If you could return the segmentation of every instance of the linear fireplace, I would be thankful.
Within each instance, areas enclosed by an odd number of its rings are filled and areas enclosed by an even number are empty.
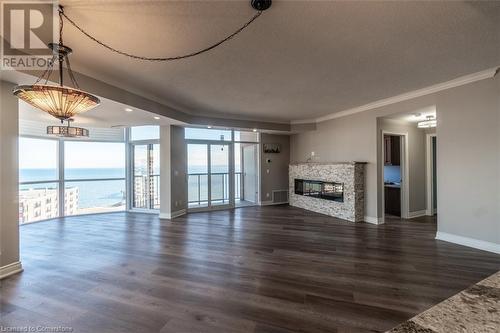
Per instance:
[[[320,162],[318,163],[298,163],[290,164],[289,169],[289,199],[290,205],[323,214],[354,222],[364,221],[364,173],[365,163],[361,162]]]
[[[300,195],[323,199],[328,200],[340,202],[344,202],[344,187],[343,183],[319,181],[312,180],[294,179],[294,193]]]

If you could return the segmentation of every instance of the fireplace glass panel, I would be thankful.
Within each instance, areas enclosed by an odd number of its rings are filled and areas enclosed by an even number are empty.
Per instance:
[[[343,202],[343,183],[328,182],[308,180],[296,179],[294,181],[295,188],[294,189],[295,194],[312,197],[339,202]]]

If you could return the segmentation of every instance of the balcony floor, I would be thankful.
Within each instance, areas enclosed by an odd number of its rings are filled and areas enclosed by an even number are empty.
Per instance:
[[[21,226],[21,249],[24,272],[1,282],[0,326],[69,326],[76,332],[277,332],[378,332],[387,330],[488,276],[499,268],[500,256],[473,249],[435,240],[436,224],[433,218],[418,218],[410,221],[392,220],[380,226],[363,223],[354,224],[330,217],[283,205],[188,214],[170,221],[160,221],[156,215],[133,213],[115,213],[64,218]]]

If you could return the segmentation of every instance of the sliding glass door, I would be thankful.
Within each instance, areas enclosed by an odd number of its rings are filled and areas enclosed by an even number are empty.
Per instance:
[[[208,207],[209,200],[208,163],[208,144],[188,144],[187,147],[188,182],[188,208],[199,208]]]
[[[215,207],[229,207],[233,204],[232,195],[232,186],[230,166],[231,144],[227,143],[216,143],[208,142],[206,143],[188,143],[187,147],[188,177],[188,202],[190,210],[199,209],[209,209]]]
[[[229,144],[209,144],[210,150],[209,158],[210,160],[210,202],[211,206],[219,206],[230,205],[230,186],[229,182],[230,178],[229,153]]]
[[[133,144],[132,155],[133,185],[132,208],[149,210],[154,209],[159,209],[159,185],[160,173],[159,169],[160,165],[159,150],[159,144]]]

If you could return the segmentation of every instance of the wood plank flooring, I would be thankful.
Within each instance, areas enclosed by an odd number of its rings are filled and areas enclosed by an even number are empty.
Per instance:
[[[21,249],[24,272],[1,282],[0,326],[53,326],[71,327],[74,332],[247,332],[270,333],[305,332],[383,332],[425,310],[493,273],[500,268],[500,256],[489,253],[435,240],[436,224],[433,218],[420,218],[409,221],[393,220],[380,226],[363,223],[354,224],[284,205],[285,206],[240,208],[235,210],[192,214],[169,221],[161,221],[153,214],[117,213],[65,218],[21,226]]]

